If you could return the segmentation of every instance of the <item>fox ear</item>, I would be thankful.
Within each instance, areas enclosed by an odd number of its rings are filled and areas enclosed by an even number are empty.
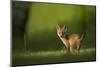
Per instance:
[[[57,23],[56,28],[56,29],[60,29],[60,27]]]
[[[67,28],[65,24],[63,27],[63,30],[67,31]]]

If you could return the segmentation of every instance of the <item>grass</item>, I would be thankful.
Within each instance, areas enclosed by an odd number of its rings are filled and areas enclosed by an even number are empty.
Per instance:
[[[65,49],[53,51],[40,51],[36,52],[32,51],[24,52],[17,52],[13,53],[13,65],[28,65],[32,64],[33,65],[44,64],[59,63],[69,63],[74,62],[89,61],[95,61],[96,59],[96,52],[95,48],[89,48],[87,49],[81,49],[79,53],[77,54],[71,55],[73,54],[68,54],[66,50]]]

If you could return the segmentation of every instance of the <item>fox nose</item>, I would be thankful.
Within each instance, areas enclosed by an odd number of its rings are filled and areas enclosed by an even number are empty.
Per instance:
[[[61,34],[61,39],[63,37]]]

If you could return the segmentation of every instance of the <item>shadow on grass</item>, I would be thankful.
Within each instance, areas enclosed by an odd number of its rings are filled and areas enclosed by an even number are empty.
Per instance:
[[[45,51],[31,52],[31,51],[26,53],[24,52],[17,52],[13,54],[13,64],[14,66],[19,65],[35,65],[44,64],[48,64],[63,63],[67,63],[78,62],[91,61],[95,61],[96,59],[96,52],[95,48],[89,48],[87,49],[81,49],[79,53],[74,55],[70,54],[68,54],[66,50],[62,49],[63,50],[53,51]]]

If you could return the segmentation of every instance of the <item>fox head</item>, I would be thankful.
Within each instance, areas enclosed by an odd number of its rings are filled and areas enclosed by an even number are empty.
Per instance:
[[[58,25],[56,25],[57,32],[58,36],[62,38],[66,36],[66,34],[65,36],[66,30],[67,30],[65,25],[62,27],[61,27]]]

